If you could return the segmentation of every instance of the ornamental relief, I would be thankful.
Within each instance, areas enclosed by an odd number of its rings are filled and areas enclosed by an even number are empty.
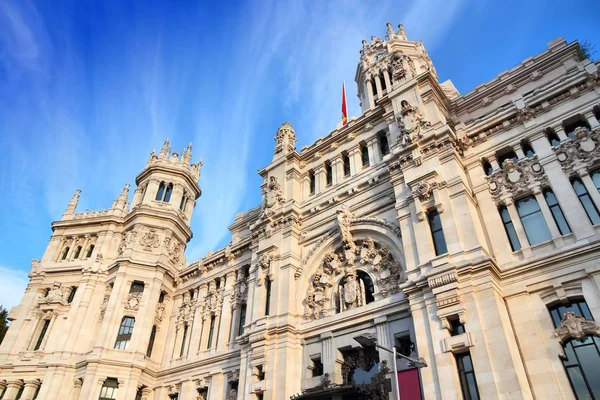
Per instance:
[[[323,261],[311,277],[305,301],[306,308],[304,316],[306,320],[318,319],[329,315],[332,297],[336,295],[340,312],[350,309],[363,306],[366,302],[365,280],[358,278],[360,274],[370,273],[375,279],[375,292],[384,298],[400,292],[399,285],[404,279],[402,268],[399,262],[394,259],[389,247],[375,242],[371,237],[367,238],[350,241],[337,251],[326,254]],[[342,282],[336,291],[335,287],[338,281]]]
[[[247,300],[248,292],[248,284],[246,276],[240,271],[238,273],[238,277],[232,291],[230,299],[231,301],[231,308],[232,310],[244,304],[246,304]]]
[[[181,270],[184,265],[185,261],[183,254],[184,250],[184,246],[176,237],[170,236],[166,236],[163,242],[163,254],[166,254],[168,257],[170,262],[176,266],[178,270]]]
[[[488,185],[494,201],[498,203],[506,199],[514,198],[527,193],[532,189],[547,185],[548,181],[543,168],[539,162],[537,156],[522,159],[515,163],[512,159],[505,160],[502,165],[502,169],[496,171],[487,177]]]
[[[585,170],[600,160],[600,127],[591,131],[586,128],[580,127],[575,130],[575,138],[563,142],[558,146],[553,149],[564,171],[569,174],[575,171],[583,169]]]
[[[176,324],[178,325],[185,324],[189,324],[193,321],[194,315],[193,302],[191,296],[189,292],[184,292],[183,296],[183,300],[178,312]]]
[[[566,312],[559,327],[555,328],[555,335],[558,337],[561,344],[565,343],[571,339],[582,340],[585,336],[592,335],[600,336],[600,329],[594,321],[589,321],[573,312]]]
[[[210,281],[208,288],[208,291],[203,301],[202,306],[202,310],[203,318],[213,314],[218,314],[221,312],[223,301],[223,290],[217,290],[216,286],[214,281]]]
[[[430,127],[431,123],[424,118],[421,113],[419,108],[410,104],[407,100],[401,100],[401,111],[400,115],[396,115],[396,119],[400,132],[398,138],[398,142],[402,147],[406,147],[415,141],[424,137],[422,130]]]

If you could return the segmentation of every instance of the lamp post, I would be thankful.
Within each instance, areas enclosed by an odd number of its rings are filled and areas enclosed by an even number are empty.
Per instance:
[[[397,352],[395,346],[390,349],[383,346],[377,344],[377,339],[375,335],[371,333],[363,333],[358,336],[354,337],[354,340],[358,342],[363,348],[370,348],[375,347],[383,350],[393,354],[393,363],[394,379],[397,397],[397,400],[400,400],[399,382],[396,358],[398,356],[407,360],[416,368],[420,368],[427,367],[427,363],[423,358],[415,359],[404,355]]]

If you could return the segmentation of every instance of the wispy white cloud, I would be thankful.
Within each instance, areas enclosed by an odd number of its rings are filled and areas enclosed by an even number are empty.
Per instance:
[[[9,310],[13,307],[19,305],[28,282],[27,274],[16,269],[0,265],[0,285],[2,289],[0,292],[0,304]]]

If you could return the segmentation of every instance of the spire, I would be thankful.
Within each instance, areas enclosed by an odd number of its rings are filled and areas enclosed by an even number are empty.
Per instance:
[[[278,130],[275,138],[276,144],[274,153],[274,157],[278,157],[279,153],[287,154],[296,150],[296,136],[295,132],[293,128],[289,122],[284,122]]]
[[[113,204],[113,208],[117,208],[122,210],[125,211],[127,207],[127,200],[130,187],[130,183],[126,183],[122,191],[118,197]]]
[[[77,189],[72,198],[69,202],[66,210],[63,214],[74,214],[74,212],[78,204],[79,196],[80,198],[81,190]]]
[[[181,162],[187,164],[191,161],[192,155],[192,143],[189,143],[189,144],[186,149],[183,150],[181,158]]]
[[[161,158],[168,158],[169,154],[170,154],[171,148],[169,141],[169,139],[167,138],[164,143],[159,156]]]

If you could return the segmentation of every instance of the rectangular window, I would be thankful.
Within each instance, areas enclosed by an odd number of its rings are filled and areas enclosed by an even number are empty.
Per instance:
[[[332,185],[332,179],[333,175],[332,170],[332,166],[330,163],[326,163],[325,165],[326,173],[326,185],[328,186]]]
[[[268,316],[270,312],[271,289],[271,281],[268,279],[266,279],[265,286],[266,292],[265,311],[265,316]]]
[[[315,176],[313,171],[309,172],[310,186],[310,194],[314,194],[315,192]]]
[[[384,133],[383,133],[379,135],[379,141],[381,154],[384,156],[390,153],[388,138],[387,140],[387,135]]]
[[[156,325],[153,325],[150,336],[146,354],[147,357],[151,357],[157,329]]]
[[[504,227],[506,233],[510,243],[512,251],[517,251],[521,249],[521,246],[513,224],[509,213],[507,207],[503,206],[499,208],[499,211]]]
[[[585,186],[579,178],[575,178],[571,180],[572,186],[580,201],[585,210],[590,221],[594,225],[600,223],[600,216],[597,209],[590,196]]]
[[[187,200],[186,194],[185,191],[181,199],[180,203],[179,208],[181,211],[185,211],[185,208]]]
[[[459,319],[452,319],[451,321],[450,319],[451,332],[451,336],[455,336],[466,333],[464,325],[461,323]]]
[[[210,321],[209,334],[208,338],[207,349],[209,349],[211,348],[213,339],[215,322],[215,316],[212,316]]]
[[[88,249],[86,256],[86,258],[92,257],[91,256],[92,254],[95,246],[93,244],[89,246]]]
[[[343,170],[344,176],[349,176],[350,174],[350,159],[347,153],[342,155],[343,166]]]
[[[188,326],[186,325],[185,324],[183,332],[183,336],[181,345],[180,352],[179,356],[182,357],[184,354],[187,337],[188,330]]]
[[[561,208],[552,190],[546,189],[544,192],[544,196],[559,230],[562,236],[571,233],[570,228],[564,216]]]
[[[35,345],[34,347],[34,351],[39,350],[41,346],[48,329],[50,322],[49,318],[48,320],[44,320],[44,325],[43,323],[42,329],[39,335]]]
[[[433,241],[436,256],[442,254],[447,253],[447,248],[443,231],[440,217],[438,211],[432,211],[428,213],[428,218]]]
[[[78,259],[80,255],[82,248],[81,246],[78,246],[76,249],[74,257],[74,259]]]
[[[551,235],[543,215],[534,196],[530,196],[522,199],[516,202],[516,207],[528,240],[530,245],[535,245],[547,241],[551,239]]]
[[[364,167],[368,167],[369,165],[369,157],[368,150],[367,146],[363,145],[361,145],[360,148],[361,153],[362,165]]]
[[[473,369],[472,360],[469,352],[456,355],[456,360],[458,368],[459,376],[463,397],[466,400],[478,400],[479,396],[475,374]]]
[[[121,350],[126,350],[129,344],[132,334],[135,322],[135,319],[132,317],[123,317],[118,333],[114,348]]]
[[[72,303],[72,302],[74,299],[75,295],[77,291],[77,287],[75,286],[71,288],[71,292],[69,294],[67,301],[67,303]]]
[[[101,389],[99,400],[112,400],[117,399],[118,391],[118,383],[117,379],[113,378],[107,378],[104,383]]]
[[[238,336],[242,335],[244,332],[244,328],[246,320],[246,316],[247,308],[246,304],[243,304],[240,309],[239,325],[238,330]]]
[[[312,369],[312,377],[322,376],[323,374],[323,365],[320,357],[314,357],[316,358],[311,358],[312,366],[311,371]]]
[[[134,281],[131,285],[129,293],[131,294],[135,294],[139,296],[141,296],[144,290],[144,283],[139,281]]]

